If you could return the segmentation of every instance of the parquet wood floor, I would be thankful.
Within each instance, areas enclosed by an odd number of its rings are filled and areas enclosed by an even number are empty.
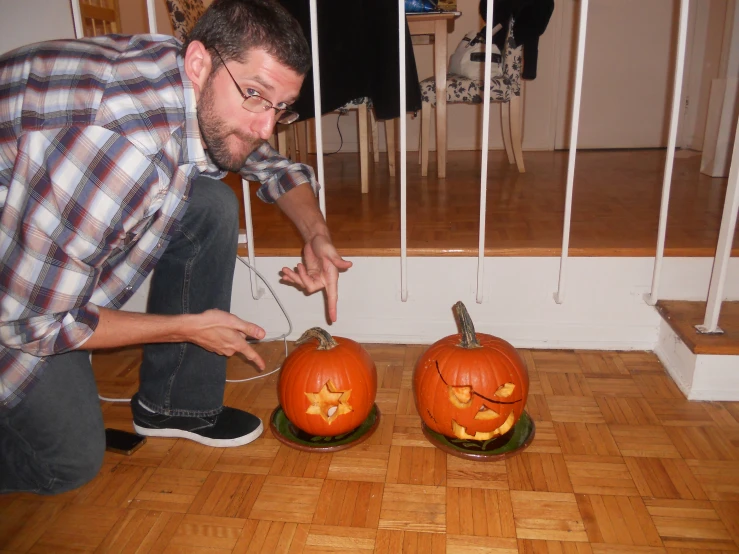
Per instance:
[[[381,422],[373,437],[351,449],[331,454],[303,453],[279,443],[268,429],[254,444],[232,449],[214,449],[183,440],[151,439],[130,458],[107,452],[100,476],[81,489],[52,498],[21,494],[0,496],[0,552],[221,553],[261,553],[504,554],[674,554],[739,552],[739,402],[688,403],[652,353],[520,350],[530,372],[531,388],[527,409],[537,425],[536,438],[526,451],[508,460],[490,463],[473,462],[447,455],[430,444],[421,433],[410,386],[413,365],[425,346],[367,345],[377,365]],[[104,396],[128,397],[137,389],[138,349],[95,354],[93,362],[100,391]],[[277,403],[276,376],[226,387],[226,404],[250,410],[266,420]],[[106,425],[131,430],[129,405],[104,403]],[[269,368],[280,364],[282,344],[259,345]],[[229,379],[239,379],[255,374],[247,364],[234,357],[229,364]]]
[[[571,256],[655,256],[658,222],[666,150],[578,151],[574,184],[570,248]],[[561,249],[568,152],[526,152],[526,173],[520,175],[502,152],[494,151],[489,155],[486,231],[486,256],[559,256]],[[477,256],[478,243],[481,152],[477,151],[449,152],[447,179],[437,180],[433,163],[428,177],[421,177],[415,151],[408,153],[407,190],[408,255],[413,256]],[[377,164],[371,164],[369,194],[360,194],[358,154],[342,153],[325,157],[327,220],[337,247],[344,256],[398,256],[400,251],[400,210],[399,177],[389,177],[384,153]],[[727,181],[700,175],[700,154],[681,153],[675,158],[665,249],[666,256],[714,256]],[[251,184],[256,256],[297,256],[302,242],[289,221],[275,208],[256,199],[256,184]],[[243,203],[240,180],[231,174],[227,180]],[[739,240],[734,239],[734,256],[739,255]]]

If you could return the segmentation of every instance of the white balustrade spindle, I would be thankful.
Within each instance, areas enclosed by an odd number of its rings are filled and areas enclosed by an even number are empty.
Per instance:
[[[406,111],[407,107],[406,90],[406,84],[405,33],[406,23],[405,4],[404,0],[398,0],[398,23],[400,106],[399,118],[400,122],[400,194],[401,272],[401,301],[406,303],[408,296],[407,271],[407,161],[407,130]]]
[[[493,10],[494,0],[490,0],[486,7],[486,21],[492,24],[486,25],[485,54],[483,118],[482,139],[482,151],[480,193],[479,230],[476,302],[481,304],[483,300],[484,280],[485,244],[486,222],[486,206],[487,176],[489,145],[490,90],[491,86],[492,60]],[[446,94],[446,83],[444,85],[442,94]]]
[[[652,283],[651,292],[645,299],[649,305],[655,305],[659,298],[659,289],[661,273],[663,262],[667,220],[677,132],[684,67],[685,52],[687,39],[688,16],[689,0],[681,0],[680,7],[678,38],[678,46],[676,56],[676,65],[672,98],[672,104],[666,162],[665,166],[658,229],[658,237]]]
[[[695,326],[699,332],[710,334],[723,332],[718,326],[719,315],[724,294],[724,290],[730,257],[739,208],[739,120],[737,125],[724,205],[716,253],[709,287],[704,324]]]
[[[566,287],[566,275],[571,224],[571,215],[577,142],[579,127],[579,121],[585,48],[588,7],[588,0],[581,0],[580,11],[576,65],[575,90],[574,92],[568,165],[566,188],[564,222],[558,286],[558,290],[554,295],[555,303],[563,304]]]

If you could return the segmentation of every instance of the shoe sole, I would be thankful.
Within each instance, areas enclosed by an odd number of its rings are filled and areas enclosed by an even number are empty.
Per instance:
[[[260,421],[259,427],[250,433],[242,436],[231,439],[213,439],[191,432],[179,429],[160,429],[141,427],[134,423],[133,426],[135,430],[139,435],[169,438],[182,438],[194,441],[207,446],[223,448],[241,446],[248,444],[259,438],[263,431],[263,423]]]

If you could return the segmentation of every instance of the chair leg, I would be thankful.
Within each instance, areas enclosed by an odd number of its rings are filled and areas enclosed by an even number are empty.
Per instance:
[[[359,139],[360,161],[361,183],[361,193],[368,193],[369,152],[368,139],[367,104],[360,104],[358,107]]]
[[[308,159],[307,145],[308,143],[308,129],[307,122],[303,121],[294,124],[298,154],[298,161],[301,163],[308,164]]]
[[[448,123],[447,118],[448,114],[446,108],[442,112],[442,117],[439,116],[439,106],[442,101],[446,103],[446,98],[442,99],[442,95],[446,94],[446,91],[440,91],[437,86],[437,108],[436,118],[437,122],[436,135],[436,140],[437,174],[438,178],[442,179],[446,177],[447,147],[447,129]]]
[[[420,131],[421,146],[420,151],[421,173],[424,177],[428,175],[430,123],[431,113],[431,107],[429,102],[422,102],[422,113]]]
[[[370,148],[373,153],[373,159],[374,163],[379,163],[379,138],[377,122],[374,113],[374,109],[368,109],[371,131],[371,139]]]
[[[278,150],[280,154],[284,157],[289,158],[290,144],[289,146],[290,139],[288,131],[285,125],[280,128],[277,133],[278,141]]]
[[[519,172],[521,173],[525,172],[522,149],[522,96],[511,95],[510,106],[511,133],[512,145]]]
[[[385,121],[386,140],[388,159],[389,176],[395,176],[396,155],[395,138],[395,134],[394,119],[389,119]]]
[[[509,164],[515,163],[514,153],[512,147],[510,116],[510,102],[500,103],[502,135],[505,149],[508,158]]]

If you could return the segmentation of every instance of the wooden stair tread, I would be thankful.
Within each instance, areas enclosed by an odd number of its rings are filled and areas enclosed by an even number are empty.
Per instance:
[[[724,302],[722,306],[719,321],[719,326],[724,334],[705,334],[698,332],[695,326],[703,323],[705,317],[706,301],[690,301],[660,300],[657,304],[657,310],[694,354],[731,355],[739,355],[739,301]]]

